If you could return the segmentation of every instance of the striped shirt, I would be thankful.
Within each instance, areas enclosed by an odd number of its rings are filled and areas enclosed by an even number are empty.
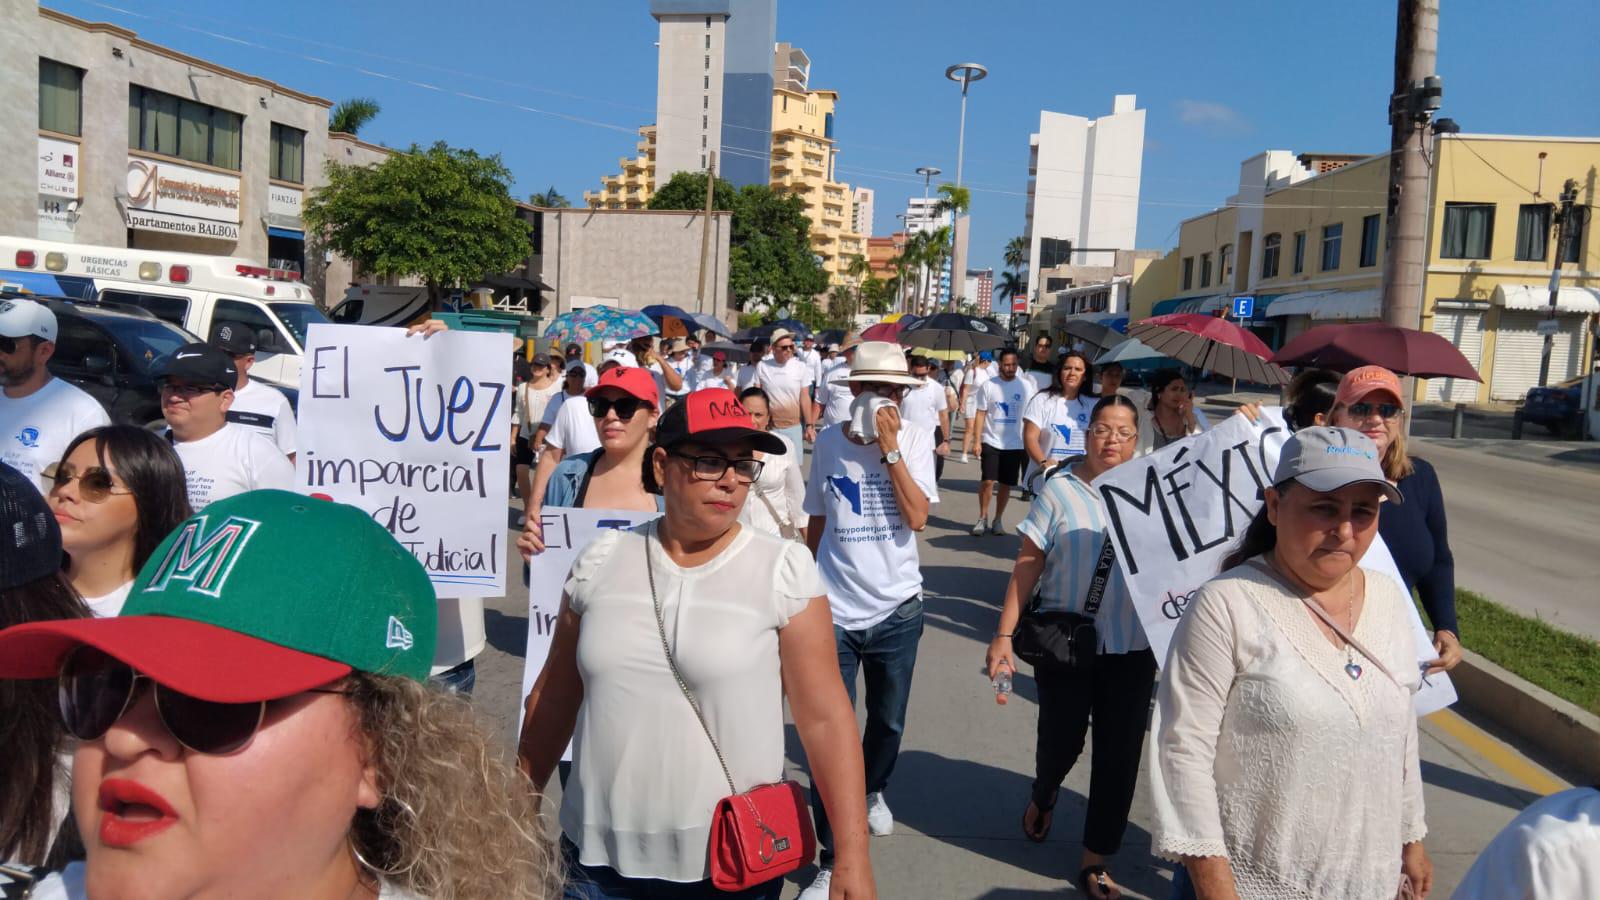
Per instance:
[[[1046,553],[1046,562],[1038,584],[1043,610],[1084,613],[1089,586],[1104,542],[1109,539],[1104,508],[1098,493],[1074,474],[1075,465],[1050,477],[1036,497],[1026,518],[1017,526],[1019,532]],[[1149,643],[1139,623],[1120,566],[1113,564],[1096,618],[1101,653],[1118,654],[1148,649]]]

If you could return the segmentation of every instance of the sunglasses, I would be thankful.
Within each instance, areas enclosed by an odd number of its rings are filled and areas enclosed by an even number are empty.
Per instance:
[[[746,458],[732,460],[719,456],[693,456],[669,450],[671,456],[688,461],[692,464],[693,474],[697,480],[712,482],[719,481],[724,477],[729,468],[733,468],[737,481],[746,485],[754,483],[758,478],[764,467],[764,461]]]
[[[5,336],[0,336],[0,353],[9,354],[15,353],[18,347],[18,339],[13,337]]]
[[[597,397],[588,399],[588,405],[592,417],[597,419],[605,417],[609,413],[614,410],[618,419],[624,422],[630,421],[639,410],[647,405],[647,402],[633,396],[610,399]]]
[[[63,662],[59,674],[59,709],[64,727],[80,741],[99,740],[129,711],[137,695],[139,682],[150,681],[159,720],[173,738],[188,750],[205,755],[224,755],[238,751],[250,743],[264,720],[269,701],[223,703],[197,699],[158,683],[98,649],[83,644],[69,653]],[[312,689],[304,693],[348,694],[344,689]]]
[[[165,382],[160,385],[161,393],[174,395],[186,399],[192,399],[207,394],[221,394],[226,388],[213,385],[209,386],[186,384],[176,384]]]
[[[1358,402],[1350,405],[1349,410],[1353,417],[1360,419],[1366,419],[1375,413],[1385,420],[1391,420],[1397,418],[1404,409],[1401,405],[1390,403],[1382,403],[1376,404],[1368,402]]]
[[[773,346],[774,350],[794,351],[795,347],[794,343],[786,343]]]
[[[110,496],[131,495],[133,491],[116,489],[112,474],[105,468],[97,466],[90,467],[79,473],[70,465],[52,463],[42,471],[43,477],[51,481],[55,488],[63,488],[76,479],[79,483],[79,493],[82,499],[90,503],[102,503]]]

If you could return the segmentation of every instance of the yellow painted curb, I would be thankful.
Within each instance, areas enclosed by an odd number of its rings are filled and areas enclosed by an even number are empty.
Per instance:
[[[1473,725],[1452,710],[1444,709],[1425,717],[1430,722],[1463,743],[1531,791],[1546,796],[1567,789],[1568,785],[1550,776],[1515,752],[1506,744]]]

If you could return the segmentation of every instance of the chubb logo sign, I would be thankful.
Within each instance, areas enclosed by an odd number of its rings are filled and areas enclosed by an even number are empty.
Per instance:
[[[231,515],[213,530],[208,530],[208,517],[199,514],[184,524],[175,534],[145,591],[150,592],[164,592],[173,581],[188,582],[187,590],[213,597],[220,597],[235,564],[261,523]]]

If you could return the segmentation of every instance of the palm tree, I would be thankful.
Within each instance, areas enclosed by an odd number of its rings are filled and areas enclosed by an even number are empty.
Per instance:
[[[1005,246],[1003,257],[1005,263],[1012,271],[1020,273],[1023,264],[1026,260],[1030,249],[1026,238],[1018,236],[1009,240]]]
[[[332,132],[341,132],[354,135],[381,112],[381,105],[373,98],[352,98],[340,102],[331,112],[328,130]]]
[[[937,188],[941,198],[934,205],[935,214],[942,215],[949,213],[953,213],[958,217],[970,209],[970,192],[968,188],[946,183]]]
[[[909,269],[915,280],[911,283],[912,293],[909,305],[913,308],[920,308],[925,279],[920,276],[921,268],[927,264],[928,232],[918,232],[908,237],[896,262],[903,283]]]
[[[866,279],[871,278],[871,265],[861,254],[854,254],[850,258],[844,273],[854,281],[853,292],[852,317],[860,312],[863,286]]]
[[[924,252],[924,261],[931,274],[936,277],[949,262],[953,253],[953,239],[951,226],[946,225],[927,233],[927,246]],[[931,292],[933,278],[930,278],[928,288]],[[955,287],[952,283],[952,297],[955,292]]]
[[[994,286],[994,294],[1009,304],[1014,297],[1027,294],[1027,282],[1017,271],[1006,271],[1001,274],[1000,281]]]
[[[570,201],[552,185],[545,192],[537,192],[529,196],[529,204],[537,207],[563,209],[571,207]]]

